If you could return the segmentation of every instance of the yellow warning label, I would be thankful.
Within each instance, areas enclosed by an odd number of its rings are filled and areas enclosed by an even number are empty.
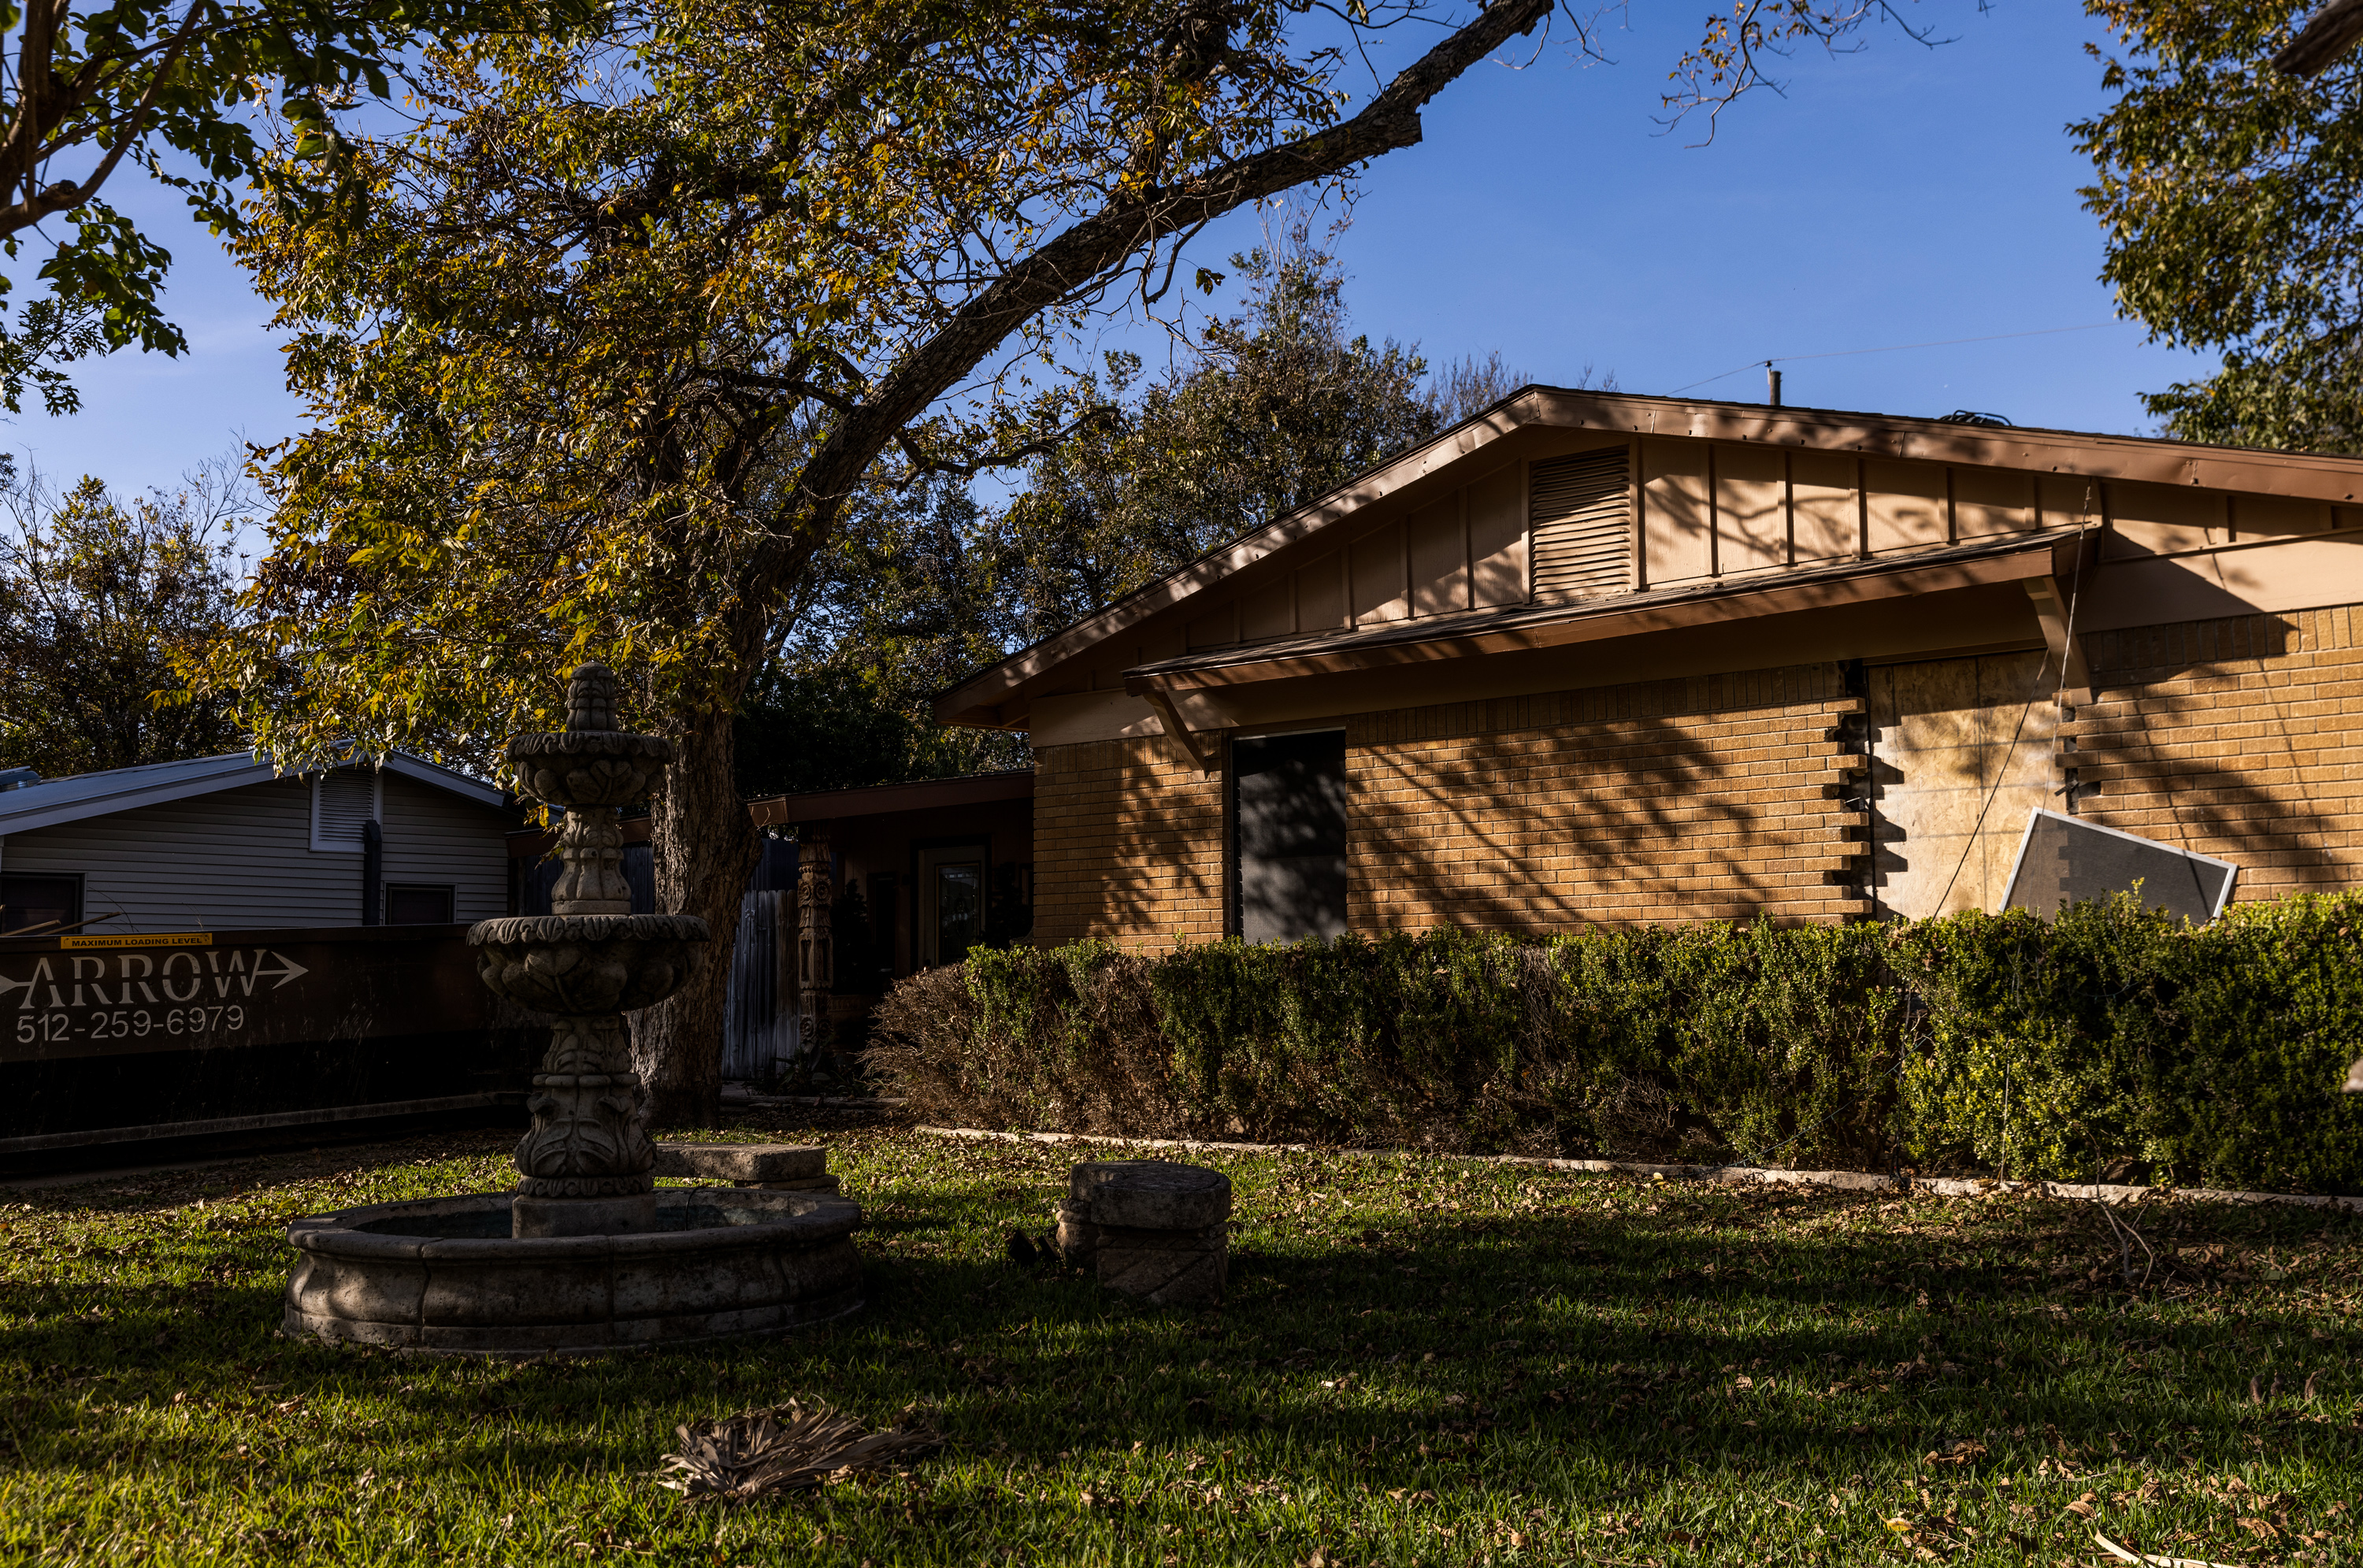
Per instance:
[[[214,944],[214,933],[201,932],[144,934],[116,934],[68,935],[59,938],[61,949],[210,946]]]

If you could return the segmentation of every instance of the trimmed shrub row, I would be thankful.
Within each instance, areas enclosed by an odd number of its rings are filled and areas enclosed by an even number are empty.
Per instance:
[[[1100,943],[984,951],[896,987],[874,1019],[868,1066],[925,1117],[962,1125],[1140,1135],[1423,1145],[1452,1151],[1985,1173],[2084,1181],[2125,1160],[2181,1184],[2335,1193],[2363,1187],[2363,1099],[2338,1092],[2346,1063],[2363,1048],[2363,896],[2311,896],[2237,907],[2207,927],[2185,926],[2126,896],[2040,918],[1973,912],[1906,925],[1656,927],[1525,940],[1441,931],[1257,948],[1228,941],[1134,955]]]

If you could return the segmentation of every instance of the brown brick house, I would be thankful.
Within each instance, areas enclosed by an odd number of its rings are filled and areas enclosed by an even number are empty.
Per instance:
[[[1530,931],[1683,918],[1909,916],[1999,903],[2032,810],[2044,808],[2238,863],[2240,898],[2347,885],[2363,856],[2363,754],[2350,720],[2363,680],[2363,460],[1909,418],[1534,388],[971,679],[937,701],[945,722],[1029,731],[1037,750],[1035,939],[1144,942],[1449,925]]]

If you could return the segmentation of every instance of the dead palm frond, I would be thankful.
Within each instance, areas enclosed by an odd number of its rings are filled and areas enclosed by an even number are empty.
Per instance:
[[[885,1469],[943,1446],[941,1434],[910,1410],[893,1428],[871,1433],[852,1419],[818,1408],[806,1408],[792,1399],[786,1406],[760,1408],[679,1426],[680,1451],[660,1462],[659,1484],[689,1496],[740,1500],[840,1481],[860,1473]]]

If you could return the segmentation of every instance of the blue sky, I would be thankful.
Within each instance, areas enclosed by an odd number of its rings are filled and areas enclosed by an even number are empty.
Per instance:
[[[1614,65],[1581,64],[1559,42],[1523,70],[1479,66],[1427,110],[1425,143],[1373,163],[1340,250],[1357,328],[1418,343],[1436,360],[1495,350],[1541,381],[1570,380],[1589,363],[1632,392],[1670,392],[1755,360],[2009,334],[2047,333],[1938,348],[1797,360],[1784,365],[1788,403],[1917,414],[1987,409],[2025,425],[2152,434],[2137,395],[2207,370],[2213,361],[2147,344],[2098,282],[2102,234],[2075,193],[2091,176],[2062,127],[2102,106],[2099,67],[2080,49],[2099,29],[2068,0],[1999,0],[1982,14],[1967,0],[1913,7],[1951,43],[1925,50],[1890,27],[1870,29],[1862,51],[1836,59],[1801,53],[1784,72],[1788,95],[1755,94],[1728,112],[1711,147],[1688,125],[1663,135],[1655,121],[1666,70],[1696,34],[1705,5],[1637,5],[1597,35]],[[28,413],[0,438],[61,483],[90,471],[128,491],[162,485],[241,439],[268,444],[299,429],[300,411],[282,385],[278,348],[242,273],[168,196],[127,182],[111,193],[175,250],[169,306],[192,345],[179,360],[128,353],[81,370],[85,412],[61,421]],[[1193,256],[1208,265],[1257,238],[1256,219],[1240,214],[1203,238]],[[1760,400],[1764,375],[1755,368],[1692,389],[1696,395]]]

